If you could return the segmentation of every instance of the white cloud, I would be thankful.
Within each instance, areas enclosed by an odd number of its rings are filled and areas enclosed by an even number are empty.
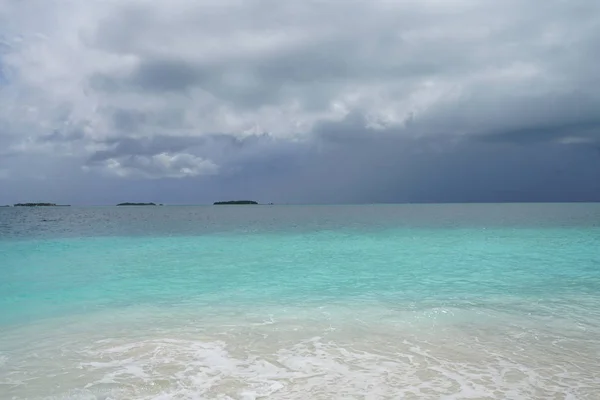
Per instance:
[[[110,158],[96,164],[91,167],[84,167],[85,170],[98,170],[102,173],[123,178],[139,178],[150,179],[194,177],[204,175],[211,175],[216,174],[218,170],[218,166],[211,161],[189,154],[183,153],[175,154],[161,153],[150,156],[126,156],[118,158]]]

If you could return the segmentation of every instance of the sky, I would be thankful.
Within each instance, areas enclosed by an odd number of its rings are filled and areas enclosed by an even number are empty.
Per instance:
[[[219,200],[244,199],[278,203],[335,203],[600,201],[600,2],[596,0],[286,0],[0,0],[0,204],[40,201],[87,205],[149,200],[169,204],[204,204]]]

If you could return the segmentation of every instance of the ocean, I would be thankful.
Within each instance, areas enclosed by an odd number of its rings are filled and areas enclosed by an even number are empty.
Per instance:
[[[600,204],[450,204],[446,205],[80,207],[0,208],[0,399],[545,399],[600,399]]]

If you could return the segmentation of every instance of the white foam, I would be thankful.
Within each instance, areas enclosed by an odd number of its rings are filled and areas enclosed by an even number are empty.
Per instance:
[[[292,399],[330,398],[475,399],[481,398],[534,399],[558,398],[590,400],[600,391],[600,366],[596,363],[600,350],[600,332],[567,329],[563,331],[548,330],[546,326],[466,323],[466,314],[446,325],[416,324],[402,313],[403,322],[393,318],[389,310],[377,315],[374,309],[355,318],[339,312],[289,311],[275,315],[266,314],[227,320],[227,325],[219,318],[191,324],[179,315],[161,319],[153,314],[152,325],[124,327],[85,320],[76,325],[48,327],[44,331],[45,340],[32,340],[38,331],[21,331],[10,336],[1,345],[12,345],[11,357],[0,354],[0,385],[10,399],[131,399],[154,400],[179,399],[245,399],[275,398]],[[460,315],[460,310],[427,310],[428,315]]]

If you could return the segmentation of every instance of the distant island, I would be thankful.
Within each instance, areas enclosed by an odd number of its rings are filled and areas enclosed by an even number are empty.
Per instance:
[[[13,205],[15,206],[13,207],[65,207],[70,205],[60,205],[53,203],[18,203]]]
[[[259,202],[248,200],[238,200],[234,201],[219,201],[212,204],[214,205],[257,205],[258,203]]]
[[[157,204],[153,203],[140,203],[124,202],[126,203],[120,203],[116,205],[118,206],[157,206]]]

